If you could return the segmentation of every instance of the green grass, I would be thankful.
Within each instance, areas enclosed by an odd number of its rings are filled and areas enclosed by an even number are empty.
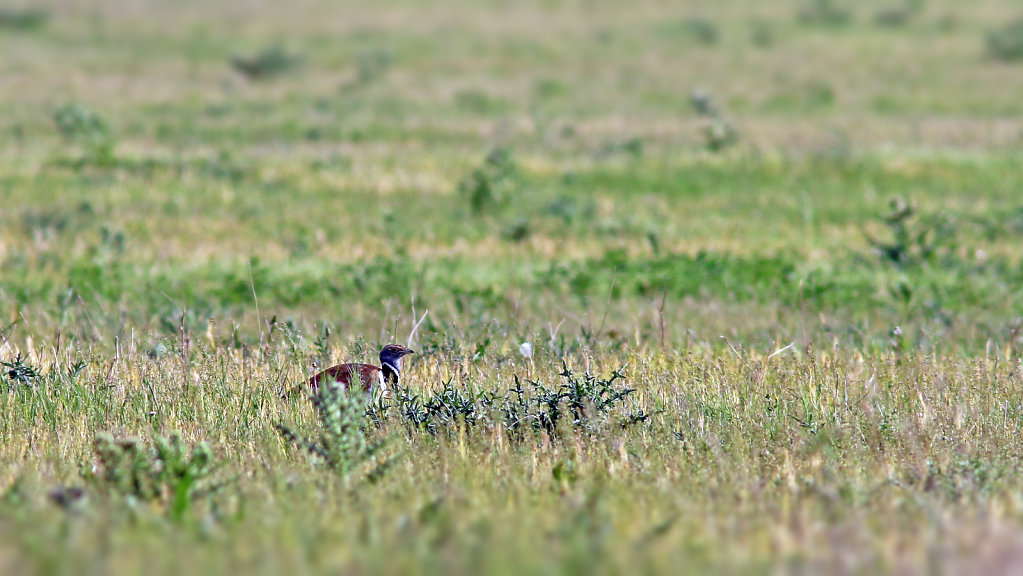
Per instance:
[[[64,571],[79,565],[107,571],[132,571],[138,562],[173,571],[179,548],[189,548],[192,562],[207,569],[247,566],[266,573],[291,565],[316,572],[332,568],[470,572],[533,569],[548,571],[704,570],[850,566],[887,572],[905,564],[926,568],[940,551],[951,562],[983,562],[969,551],[995,529],[994,549],[1011,546],[1013,518],[1018,517],[1018,454],[1012,448],[1020,414],[1002,401],[1019,393],[1018,361],[939,359],[918,354],[886,355],[863,361],[829,353],[811,355],[695,352],[593,353],[591,363],[600,375],[609,373],[611,362],[629,361],[627,409],[643,408],[654,416],[625,428],[591,419],[591,427],[512,435],[496,413],[474,423],[439,424],[435,433],[407,427],[396,409],[368,434],[387,440],[398,462],[378,483],[359,482],[282,445],[269,424],[277,420],[308,421],[311,413],[303,398],[290,403],[277,400],[278,369],[297,369],[288,347],[274,347],[248,362],[232,351],[195,343],[185,362],[175,350],[163,361],[123,348],[119,359],[95,359],[74,380],[50,375],[2,397],[8,487],[4,501],[7,551],[16,551],[20,568]],[[136,500],[90,488],[74,510],[64,511],[47,502],[46,493],[55,484],[81,484],[79,466],[89,467],[92,435],[100,428],[147,437],[152,429],[178,429],[186,440],[210,443],[226,487],[192,500],[183,514],[165,500]],[[451,366],[456,351],[438,351],[420,360],[411,373],[416,386],[435,386],[450,373],[460,389],[511,385],[512,374],[526,374],[550,386],[560,380],[549,367],[532,369],[522,360],[470,362],[461,376]],[[38,449],[25,451],[16,440],[28,434]],[[36,547],[43,541],[58,542],[60,555]],[[537,364],[553,364],[553,353],[542,352]]]
[[[452,2],[426,9],[413,2],[273,5],[242,14],[228,4],[115,2],[91,10],[55,4],[0,13],[0,74],[12,87],[0,92],[0,552],[2,573],[356,572],[425,573],[991,572],[1017,561],[1022,520],[1018,450],[1023,213],[1020,82],[1005,36],[1022,13],[1008,0],[975,2],[723,2],[703,5]],[[329,362],[374,360],[380,343],[408,341],[416,351],[403,387],[383,401],[335,398],[340,413],[278,394]],[[738,138],[724,146],[712,136],[725,125]]]

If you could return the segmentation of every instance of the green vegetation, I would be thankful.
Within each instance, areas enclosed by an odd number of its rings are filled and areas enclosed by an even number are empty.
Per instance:
[[[1023,60],[1023,18],[1011,22],[988,34],[988,48],[990,55],[997,59],[1007,61],[1016,61]]]
[[[83,150],[83,156],[72,164],[75,168],[82,168],[86,163],[101,166],[109,166],[115,162],[114,149],[116,141],[107,124],[102,118],[92,111],[78,103],[72,103],[58,109],[54,115],[54,122],[58,131],[67,142],[79,145]]]
[[[57,3],[0,10],[0,73],[11,88],[0,93],[0,571],[4,573],[356,572],[439,573],[993,572],[1018,562],[1023,516],[1020,449],[1023,318],[1023,75],[1015,74],[1019,10],[1013,2],[782,0],[762,6],[736,1],[674,7],[663,3],[453,2],[428,8],[412,1],[271,3],[246,13],[229,3],[111,1],[90,9]],[[327,385],[316,402],[280,394],[327,364],[371,360],[385,342],[407,343],[418,352],[389,396],[363,397]]]
[[[195,499],[208,498],[219,490],[219,486],[203,486],[212,473],[212,453],[207,445],[200,443],[186,451],[180,434],[175,432],[168,438],[155,436],[153,449],[139,445],[139,440],[132,438],[115,439],[108,433],[99,434],[94,443],[95,472],[90,471],[84,474],[86,480],[95,486],[97,493],[124,497],[129,507],[140,501],[156,501],[159,507],[163,507],[173,520],[182,520]],[[85,496],[83,491],[78,498]]]
[[[805,5],[799,12],[799,20],[806,24],[810,24],[830,26],[844,26],[850,24],[853,19],[853,13],[847,8],[840,6],[841,2],[837,2],[834,0],[812,0]]]
[[[4,8],[0,10],[0,30],[23,31],[33,31],[44,27],[48,22],[50,18],[50,12],[43,9],[32,9]]]
[[[288,52],[281,45],[273,45],[250,57],[236,56],[231,59],[231,66],[238,72],[250,80],[268,80],[292,71],[300,64],[301,58]]]

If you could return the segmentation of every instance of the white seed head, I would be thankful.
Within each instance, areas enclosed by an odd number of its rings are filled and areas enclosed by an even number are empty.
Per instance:
[[[525,357],[531,359],[533,352],[532,344],[529,342],[524,342],[520,345],[519,350],[520,354]]]

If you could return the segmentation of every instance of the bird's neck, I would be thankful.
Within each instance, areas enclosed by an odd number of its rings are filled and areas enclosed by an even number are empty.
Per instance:
[[[391,384],[395,384],[398,382],[400,375],[400,360],[393,363],[385,361],[383,361],[381,368],[385,381]]]

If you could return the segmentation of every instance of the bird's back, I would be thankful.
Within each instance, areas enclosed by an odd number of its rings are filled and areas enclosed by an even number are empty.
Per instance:
[[[308,379],[305,385],[314,396],[318,392],[321,381],[336,381],[348,390],[354,385],[365,391],[369,391],[384,384],[382,371],[379,367],[367,364],[353,363],[345,363],[328,368]]]

